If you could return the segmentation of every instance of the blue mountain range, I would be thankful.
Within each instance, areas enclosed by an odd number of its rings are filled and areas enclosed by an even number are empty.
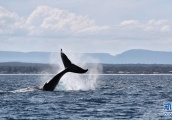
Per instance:
[[[77,56],[82,56],[79,58],[81,62],[83,60],[87,60],[86,62],[90,63],[94,62],[98,63],[115,64],[172,64],[172,52],[159,51],[155,51],[136,49],[131,49],[133,50],[129,50],[117,55],[114,55],[114,56],[107,53],[85,53],[81,54],[79,53],[75,53],[77,58]],[[37,63],[49,63],[50,60],[51,62],[52,57],[52,53],[50,52],[26,52],[28,53],[20,52],[2,51],[0,51],[0,62],[18,62]],[[60,60],[61,58],[59,53],[53,53],[53,54],[57,54],[57,60]],[[65,53],[69,56],[70,53]],[[93,58],[96,61],[92,61]]]

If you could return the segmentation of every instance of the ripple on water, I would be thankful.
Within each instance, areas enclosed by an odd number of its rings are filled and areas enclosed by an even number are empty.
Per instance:
[[[150,119],[171,119],[171,118],[164,116],[163,103],[167,101],[172,102],[172,76],[148,76],[144,75],[142,76],[122,75],[100,76],[98,80],[98,84],[96,89],[94,90],[91,89],[83,91],[79,90],[65,90],[65,89],[58,91],[58,90],[53,92],[45,91],[35,88],[40,86],[42,76],[30,76],[32,75],[24,76],[17,75],[15,76],[0,76],[0,83],[2,83],[0,94],[0,118],[3,119],[42,119],[69,119],[73,120],[78,119],[88,119],[92,120],[105,119],[111,120],[116,119],[131,119],[135,120]]]

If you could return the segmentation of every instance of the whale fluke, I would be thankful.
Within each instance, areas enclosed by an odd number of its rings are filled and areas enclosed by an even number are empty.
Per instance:
[[[47,83],[44,84],[43,89],[43,90],[48,91],[53,91],[58,83],[59,83],[60,80],[63,75],[68,72],[79,73],[85,73],[89,70],[87,69],[85,70],[78,66],[72,63],[68,58],[63,52],[61,48],[61,56],[65,69],[55,76]]]
[[[61,51],[61,56],[65,69],[67,69],[68,67],[69,72],[78,73],[84,73],[88,71],[88,70],[89,69],[85,70],[74,64],[69,60],[67,56],[63,53],[62,48]]]

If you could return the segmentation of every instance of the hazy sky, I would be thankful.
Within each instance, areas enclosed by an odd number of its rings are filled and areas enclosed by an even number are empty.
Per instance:
[[[96,52],[115,54],[122,52],[129,49],[143,49],[163,51],[172,51],[172,0],[0,0],[0,51],[21,51],[25,52],[34,51],[41,51],[58,52],[62,47],[66,52],[89,53],[98,53]]]

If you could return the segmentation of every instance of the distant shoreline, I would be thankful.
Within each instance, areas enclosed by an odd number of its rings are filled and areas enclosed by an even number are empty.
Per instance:
[[[165,74],[169,75],[172,74],[172,65],[170,64],[100,64],[92,63],[88,63],[83,67],[88,68],[96,69],[92,71],[91,74],[96,74],[111,75],[109,74],[116,75],[135,75],[133,74],[140,75],[151,75]],[[53,75],[57,73],[57,71],[60,71],[60,67],[58,65],[52,64],[34,63],[29,63],[11,62],[7,62],[3,63],[0,63],[0,75],[7,74],[20,74],[18,75],[22,74],[26,75],[27,74],[32,75],[30,74],[43,75]]]

